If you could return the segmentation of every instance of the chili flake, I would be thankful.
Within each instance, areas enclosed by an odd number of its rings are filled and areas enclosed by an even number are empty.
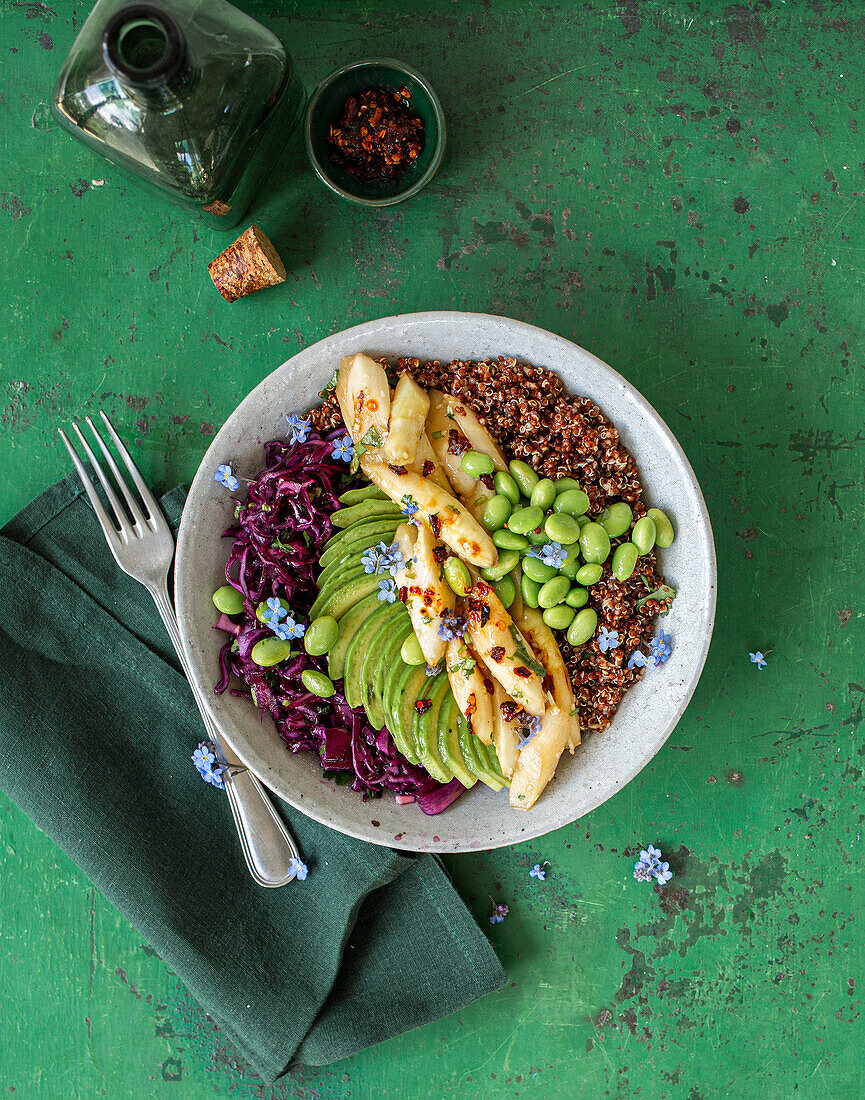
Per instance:
[[[411,166],[423,149],[424,127],[422,120],[410,112],[411,92],[403,86],[396,92],[373,88],[346,97],[341,113],[335,124],[330,126],[328,139],[333,148],[330,158],[362,182],[394,179]]]
[[[431,703],[431,699],[418,699],[415,703],[415,709],[418,715],[423,715],[430,709]]]

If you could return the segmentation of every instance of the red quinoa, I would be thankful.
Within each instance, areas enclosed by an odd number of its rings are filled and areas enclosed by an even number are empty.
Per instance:
[[[620,444],[617,431],[589,398],[568,395],[559,377],[551,371],[502,356],[494,360],[441,362],[399,358],[398,370],[410,372],[423,385],[450,393],[472,408],[509,457],[522,459],[543,476],[552,478],[575,477],[591,500],[590,515],[594,516],[616,500],[624,500],[631,506],[635,520],[646,514],[638,468],[631,454]],[[653,552],[639,559],[636,571],[625,583],[612,578],[608,560],[601,580],[591,588],[588,605],[598,613],[599,626],[618,631],[620,646],[604,654],[598,648],[596,638],[574,650],[559,634],[559,644],[572,677],[582,728],[592,730],[606,729],[626,690],[644,675],[641,669],[627,670],[627,659],[637,647],[646,652],[664,602],[654,601],[639,609],[636,602],[664,583]],[[323,429],[342,424],[336,397],[331,392],[312,414],[313,427]],[[613,547],[628,538],[613,539]]]

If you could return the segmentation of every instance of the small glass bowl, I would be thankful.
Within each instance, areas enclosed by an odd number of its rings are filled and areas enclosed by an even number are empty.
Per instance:
[[[308,157],[317,176],[333,193],[350,202],[367,207],[385,207],[404,201],[418,193],[434,176],[443,158],[446,140],[446,123],[441,105],[432,87],[422,75],[409,66],[393,59],[373,58],[350,63],[334,71],[317,86],[308,103],[305,126],[305,138]],[[404,85],[411,93],[411,112],[422,119],[424,126],[424,147],[415,162],[396,179],[363,183],[330,159],[329,128],[340,116],[346,97],[372,87],[395,92]]]

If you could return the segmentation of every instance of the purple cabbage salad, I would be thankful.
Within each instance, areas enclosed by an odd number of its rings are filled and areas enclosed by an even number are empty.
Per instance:
[[[318,593],[314,576],[322,550],[333,530],[329,514],[341,507],[337,495],[348,487],[347,464],[333,455],[333,441],[312,432],[305,442],[270,441],[264,444],[266,468],[249,483],[247,500],[236,502],[236,523],[222,535],[233,540],[225,571],[228,582],[245,598],[242,614],[221,616],[215,626],[231,636],[221,649],[219,660],[221,675],[214,692],[249,697],[262,713],[272,716],[280,736],[291,752],[315,751],[326,776],[371,799],[391,790],[400,804],[416,801],[423,812],[435,815],[448,807],[465,790],[457,779],[443,786],[422,769],[409,763],[398,751],[387,728],[377,731],[369,724],[364,708],[350,708],[338,681],[334,695],[326,700],[309,692],[301,681],[301,672],[312,669],[327,673],[327,659],[306,654],[301,640],[289,658],[275,666],[261,667],[250,658],[253,645],[274,632],[256,618],[256,606],[271,597],[285,598],[295,619],[308,625],[309,611]],[[233,675],[246,686],[230,687]]]

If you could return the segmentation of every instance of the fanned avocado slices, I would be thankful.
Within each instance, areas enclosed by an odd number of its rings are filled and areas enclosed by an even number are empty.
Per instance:
[[[381,603],[377,597],[377,589],[359,601],[343,614],[338,623],[339,631],[338,637],[328,654],[328,673],[332,680],[342,679],[347,650],[356,631],[367,618]]]
[[[378,499],[370,498],[348,507],[339,509],[331,514],[330,519],[332,524],[339,528],[346,528],[356,523],[376,517],[403,516],[400,507],[388,499]]]
[[[448,783],[454,778],[454,774],[445,764],[440,755],[438,744],[438,726],[441,707],[451,690],[447,675],[434,678],[432,687],[428,695],[423,698],[424,708],[419,709],[416,704],[413,725],[413,735],[416,748],[419,752],[421,765],[436,779],[442,783]]]

